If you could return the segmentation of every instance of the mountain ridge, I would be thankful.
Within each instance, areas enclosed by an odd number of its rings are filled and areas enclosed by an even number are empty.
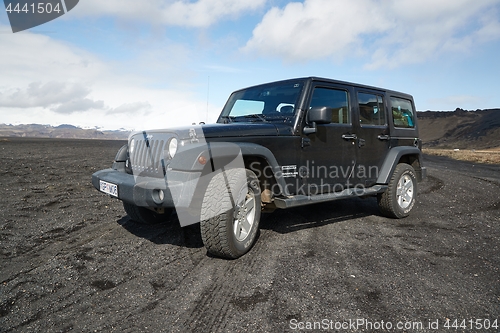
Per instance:
[[[464,149],[486,149],[500,147],[500,108],[492,109],[469,111],[458,108],[454,111],[431,111],[417,112],[419,127],[419,132],[425,148]],[[55,126],[37,124],[15,125],[0,124],[0,137],[28,137],[51,138],[94,139],[126,140],[131,132],[126,130],[115,130],[85,129],[69,124],[64,124],[54,127]]]
[[[57,138],[80,139],[98,139],[121,140],[126,140],[131,131],[116,130],[85,129],[69,124],[63,124],[55,127],[50,125],[34,124],[12,125],[0,124],[0,137],[24,137],[47,138]]]
[[[458,108],[454,111],[432,111],[418,112],[417,114],[419,125],[419,133],[426,148],[465,149],[486,149],[500,147],[500,109],[492,109],[469,111]]]

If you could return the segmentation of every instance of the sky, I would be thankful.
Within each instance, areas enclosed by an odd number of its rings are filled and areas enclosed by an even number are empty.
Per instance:
[[[500,0],[315,0],[293,1],[267,0],[104,0],[81,0],[76,7],[64,15],[50,22],[22,32],[12,33],[4,6],[0,4],[0,123],[11,124],[42,124],[53,125],[70,124],[86,128],[139,130],[187,125],[201,122],[214,123],[232,91],[257,84],[298,77],[317,76],[381,87],[413,94],[418,110],[454,111],[457,107],[468,110],[500,108]]]

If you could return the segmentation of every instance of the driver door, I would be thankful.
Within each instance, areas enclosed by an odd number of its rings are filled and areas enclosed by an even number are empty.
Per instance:
[[[313,107],[329,107],[334,109],[331,123],[318,125],[315,133],[309,134],[303,134],[303,145],[301,163],[299,174],[302,178],[303,184],[311,195],[323,193],[338,192],[343,190],[350,185],[349,181],[353,178],[356,161],[356,148],[355,141],[350,137],[354,135],[353,130],[351,103],[351,88],[346,86],[325,84],[318,84],[313,87],[309,102],[309,110]]]

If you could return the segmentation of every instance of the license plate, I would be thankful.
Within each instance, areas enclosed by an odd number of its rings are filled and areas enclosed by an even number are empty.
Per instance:
[[[110,183],[100,180],[100,191],[101,191],[112,196],[118,197],[118,186],[115,184]]]

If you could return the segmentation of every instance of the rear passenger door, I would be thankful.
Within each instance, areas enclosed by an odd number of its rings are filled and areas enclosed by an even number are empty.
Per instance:
[[[384,92],[364,89],[356,89],[356,124],[355,132],[357,135],[357,163],[355,175],[356,183],[362,186],[368,187],[375,184],[389,148],[390,144],[389,129],[387,119],[388,110],[386,96]]]

